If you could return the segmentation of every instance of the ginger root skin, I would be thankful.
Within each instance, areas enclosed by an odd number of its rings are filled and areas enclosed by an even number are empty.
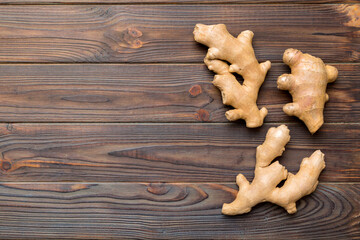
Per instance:
[[[283,55],[283,60],[291,69],[291,74],[284,74],[279,77],[277,81],[278,90],[288,90],[292,96],[293,100],[293,103],[288,103],[283,107],[283,111],[290,116],[296,116],[304,122],[311,134],[314,134],[324,123],[323,113],[324,105],[328,101],[329,97],[326,91],[327,84],[336,80],[339,71],[334,67],[329,65],[325,65],[321,59],[308,54],[304,54],[300,51],[296,49],[287,49]]]
[[[253,32],[249,30],[244,31],[239,34],[237,38],[233,37],[227,30],[225,24],[212,25],[196,24],[194,31],[194,40],[209,47],[204,62],[208,68],[216,73],[213,83],[221,92],[223,104],[231,106],[235,108],[226,112],[226,118],[230,121],[234,121],[240,119],[245,119],[247,127],[251,128],[260,127],[263,123],[263,121],[268,112],[266,108],[259,109],[256,104],[259,89],[264,81],[266,75],[271,66],[270,60],[259,64],[256,58],[252,45]],[[242,76],[245,81],[241,85],[233,74],[234,72]],[[230,67],[226,62],[231,63]]]
[[[262,202],[271,202],[285,208],[290,215],[297,211],[295,202],[304,196],[312,193],[316,188],[318,184],[318,179],[321,172],[325,167],[324,154],[319,150],[315,151],[309,158],[303,158],[300,169],[296,175],[289,173],[278,161],[271,163],[273,159],[282,155],[286,145],[290,139],[289,130],[284,124],[276,128],[270,128],[263,144],[257,147],[256,156],[255,176],[251,184],[248,181],[241,173],[236,177],[236,182],[239,188],[236,198],[231,204],[223,204],[222,213],[226,215],[234,215],[243,214],[251,211],[252,207]],[[280,182],[287,179],[282,187],[276,187]]]

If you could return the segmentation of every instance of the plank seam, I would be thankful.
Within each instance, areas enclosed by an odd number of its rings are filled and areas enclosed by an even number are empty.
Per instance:
[[[73,181],[75,182],[70,181],[66,181],[58,182],[60,181],[54,182],[44,182],[38,181],[34,182],[28,181],[20,182],[22,181],[12,182],[1,181],[0,184],[35,184],[46,184],[50,185],[65,184],[85,184],[83,185],[90,184],[88,185],[95,184],[120,184],[118,185],[125,184],[150,184],[148,183],[157,184],[167,184],[171,185],[172,184],[236,184],[235,181],[235,177],[233,182],[224,181],[226,182],[141,182],[137,181],[117,182],[83,182]],[[351,185],[355,185],[360,184],[360,180],[359,182],[342,182],[322,181],[318,183],[321,184],[332,184]]]
[[[245,128],[245,124],[239,124],[228,122],[157,122],[102,122],[1,122],[0,120],[0,124],[12,124],[17,125],[15,124],[28,125],[40,124],[47,125],[102,125],[165,125],[163,124],[170,125],[233,125],[244,126]],[[323,126],[330,125],[360,125],[360,123],[354,122],[342,122],[332,123],[328,122],[330,123],[324,123]],[[267,122],[263,124],[266,125],[290,124],[288,125],[300,124],[297,122]]]
[[[16,3],[17,2],[4,3],[0,3],[0,6],[12,5],[19,6],[28,6],[32,5],[36,6],[41,5],[50,5],[54,6],[67,5],[74,5],[72,6],[80,5],[78,6],[85,5],[122,5],[126,6],[153,5],[160,5],[164,6],[169,5],[169,6],[178,5],[189,5],[187,6],[196,5],[215,5],[219,6],[226,5],[251,6],[262,5],[269,5],[273,6],[280,5],[282,6],[287,5],[328,5],[326,6],[333,5],[339,5],[344,4],[340,1],[337,3],[330,3],[308,2],[267,2],[261,2],[257,3],[245,2],[246,3],[228,1],[230,2],[223,1],[215,2],[194,1],[190,3],[186,2],[178,2],[174,3],[168,2],[134,2],[130,3],[110,2],[105,3],[103,2],[65,2],[59,3],[55,1],[50,1],[46,3],[44,2],[38,2],[26,3],[22,2]],[[347,4],[351,5],[357,4],[354,2]]]
[[[0,62],[0,66],[3,65],[55,65],[53,66],[62,65],[114,65],[118,66],[135,65],[145,66],[147,65],[162,66],[166,65],[173,66],[179,65],[196,66],[207,66],[202,62]],[[360,62],[326,62],[326,64],[331,65],[360,65]],[[282,62],[277,62],[272,62],[272,65],[286,65]]]

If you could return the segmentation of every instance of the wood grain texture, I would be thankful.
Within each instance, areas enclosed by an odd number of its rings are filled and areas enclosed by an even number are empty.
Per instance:
[[[356,17],[357,5],[298,5],[275,5],[144,5],[140,7],[135,5],[96,5],[16,6],[0,6],[0,62],[161,62],[202,62],[207,49],[194,41],[192,32],[195,24],[199,22],[209,24],[223,23],[227,25],[230,32],[237,35],[243,30],[250,29],[255,32],[254,45],[257,56],[260,61],[269,60],[273,62],[281,62],[283,51],[287,48],[293,47],[317,56],[328,62],[359,62],[359,25]]]
[[[106,0],[3,0],[0,4],[0,239],[280,239],[355,239],[360,237],[360,154],[360,90],[359,74],[360,38],[359,5],[331,3],[359,3],[354,0],[226,0],[221,2],[213,0]],[[221,102],[219,91],[211,83],[213,75],[202,62],[207,49],[194,41],[192,33],[194,25],[199,22],[207,24],[225,23],[232,34],[236,35],[244,29],[255,31],[254,46],[259,61],[271,60],[274,64],[259,94],[259,106],[266,106],[269,110],[264,126],[258,129],[247,129],[242,121],[229,124],[223,115],[227,109]],[[286,122],[290,129],[291,139],[280,161],[290,172],[296,172],[302,159],[318,148],[325,153],[326,167],[320,177],[320,183],[316,191],[298,202],[298,213],[290,216],[280,207],[267,203],[256,206],[251,213],[235,217],[222,216],[220,210],[223,203],[232,201],[236,195],[235,176],[241,172],[251,181],[253,177],[256,146],[262,143],[269,128]],[[290,71],[282,62],[282,52],[290,46],[322,58],[327,63],[333,63],[339,70],[339,79],[328,87],[330,100],[325,109],[325,124],[313,137],[298,119],[286,116],[281,107],[292,100],[289,94],[276,88],[276,77]],[[42,63],[72,63],[68,64],[46,64]]]
[[[249,178],[253,177],[256,147],[264,141],[267,129],[278,124],[265,124],[261,129],[249,129],[239,124],[39,124],[1,124],[0,129],[0,149],[1,153],[0,172],[0,181],[74,181],[107,182],[115,181],[126,182],[215,182],[233,182],[238,173],[242,173]],[[358,150],[360,146],[360,124],[327,124],[311,137],[305,126],[297,124],[288,124],[290,131],[291,139],[280,161],[290,171],[294,172],[298,171],[301,160],[305,157],[310,156],[313,151],[319,149],[325,153],[326,167],[320,177],[320,181],[359,181],[360,161]]]
[[[212,84],[213,74],[203,64],[145,65],[108,64],[54,65],[5,64],[0,66],[0,122],[7,122],[222,122],[226,123],[225,112],[230,109],[222,104],[220,92]],[[356,123],[360,122],[360,82],[358,81],[360,69],[360,64],[335,64],[339,71],[339,76],[336,82],[328,85],[328,93],[331,99],[326,105],[324,114],[326,123],[348,122]],[[300,120],[295,117],[288,117],[281,108],[287,103],[291,102],[291,95],[286,91],[278,91],[276,83],[277,76],[290,71],[284,64],[274,64],[271,69],[260,91],[258,102],[260,107],[264,106],[270,111],[264,122],[294,122],[302,124]],[[238,123],[244,124],[243,120]]]
[[[280,207],[267,203],[256,206],[249,214],[233,217],[222,216],[220,210],[223,203],[232,201],[237,188],[234,184],[150,184],[140,183],[112,184],[63,183],[59,184],[39,183],[1,183],[0,188],[0,238],[33,239],[45,238],[60,239],[66,238],[89,239],[129,238],[134,239],[167,239],[171,238],[192,239],[330,239],[353,239],[359,236],[359,200],[360,184],[320,184],[313,194],[302,199],[297,204],[298,212],[294,215],[289,215]]]
[[[1,0],[0,4],[55,4],[108,4],[195,4],[193,3],[200,4],[325,4],[332,3],[330,4],[339,3],[358,3],[358,0],[226,0],[222,1],[214,0],[105,0],[107,1],[101,0]]]

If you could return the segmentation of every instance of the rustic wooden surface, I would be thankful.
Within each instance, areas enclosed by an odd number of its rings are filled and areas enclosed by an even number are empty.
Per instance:
[[[226,0],[222,1],[214,0],[161,0],[131,0],[133,1],[125,0],[64,0],[2,0],[0,4],[57,4],[61,3],[66,4],[131,4],[160,4],[158,3],[167,4],[171,3],[182,4],[192,4],[196,3],[209,4],[233,4],[237,3],[248,4],[277,4],[281,3],[294,4],[316,4],[323,3],[321,4],[342,3],[358,3],[358,0]]]
[[[254,43],[255,51],[259,60],[270,60],[274,62],[281,62],[285,46],[299,48],[306,52],[310,52],[328,62],[359,62],[359,51],[360,45],[357,28],[358,22],[353,15],[357,11],[356,6],[332,5],[273,5],[210,5],[206,4],[194,5],[172,5],[59,5],[55,7],[50,5],[4,6],[0,9],[0,22],[4,22],[0,28],[0,62],[82,62],[163,63],[173,62],[187,63],[202,62],[206,48],[194,42],[192,33],[195,24],[199,22],[213,24],[221,22],[227,25],[231,33],[236,34],[249,27],[255,32]]]
[[[31,184],[27,183],[2,183],[0,187],[1,206],[0,213],[0,218],[9,220],[5,224],[6,230],[1,236],[18,238],[21,231],[21,236],[33,239],[41,237],[52,238],[61,238],[97,239],[110,238],[121,235],[122,238],[159,239],[180,238],[227,239],[244,237],[257,239],[261,238],[268,239],[272,236],[278,239],[348,239],[358,236],[359,232],[358,226],[359,198],[360,184],[346,184],[324,183],[320,185],[315,193],[300,200],[297,205],[299,212],[294,215],[285,214],[283,209],[268,203],[264,203],[257,206],[249,213],[242,216],[228,217],[220,214],[219,210],[223,202],[230,202],[234,197],[236,186],[232,184],[201,183],[154,184],[136,183],[54,183]]]
[[[221,2],[210,0],[107,0],[3,0],[0,4],[0,239],[62,239],[66,238],[89,239],[167,239],[171,238],[188,239],[360,239],[360,59],[360,6],[357,1],[319,0],[302,1],[286,0],[228,0]],[[242,121],[228,123],[223,115],[228,108],[222,105],[219,91],[211,85],[213,74],[201,63],[207,49],[193,41],[192,33],[194,25],[199,22],[208,24],[225,23],[234,35],[247,28],[255,31],[254,46],[259,61],[271,60],[273,64],[259,95],[259,105],[269,109],[264,126],[258,129],[247,129]],[[266,203],[256,206],[249,214],[233,217],[222,216],[220,212],[223,203],[232,201],[236,193],[235,176],[241,172],[251,181],[255,162],[255,148],[264,140],[267,129],[286,123],[291,131],[291,140],[279,161],[290,171],[296,172],[303,157],[309,156],[315,149],[321,149],[326,155],[326,167],[321,175],[318,190],[298,202],[298,213],[289,216],[281,207]],[[321,58],[339,69],[339,76],[336,82],[328,85],[330,100],[326,105],[324,126],[312,137],[302,122],[283,113],[282,106],[292,100],[289,94],[276,88],[276,77],[290,70],[282,63],[282,52],[289,47],[298,48]]]
[[[224,113],[231,108],[223,106],[218,90],[210,83],[213,75],[204,64],[137,64],[133,65],[119,64],[84,64],[78,65],[58,64],[54,65],[34,64],[2,64],[0,68],[0,121],[5,122],[196,122],[227,122]],[[334,64],[340,71],[338,80],[329,85],[328,94],[331,96],[325,110],[326,121],[332,123],[345,122],[358,123],[360,118],[360,83],[359,78],[360,64]],[[278,91],[276,84],[276,80],[279,75],[290,70],[283,64],[275,63],[269,72],[267,81],[263,84],[259,96],[259,106],[265,106],[270,112],[264,122],[298,122],[297,118],[286,116],[282,110],[284,103],[291,102],[291,95],[286,91]]]
[[[0,125],[0,132],[3,136],[0,145],[2,156],[0,181],[71,181],[108,182],[214,182],[233,181],[239,172],[243,173],[248,177],[253,178],[255,148],[264,141],[268,128],[279,124],[266,124],[258,129],[247,129],[241,124],[230,124],[69,124],[18,124]],[[360,181],[360,163],[359,148],[360,124],[326,124],[319,132],[312,136],[307,132],[305,125],[288,123],[292,138],[285,151],[280,161],[291,171],[297,171],[302,158],[307,157],[317,149],[321,149],[326,155],[326,167],[319,180],[334,182]]]

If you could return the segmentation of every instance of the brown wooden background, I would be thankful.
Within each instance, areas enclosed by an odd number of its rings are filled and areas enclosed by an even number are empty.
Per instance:
[[[227,0],[220,4],[214,0],[10,0],[2,0],[0,6],[0,238],[56,238],[91,238],[214,239],[351,239],[359,238],[360,193],[360,6],[357,1],[317,0],[296,1],[286,0]],[[199,22],[207,24],[225,23],[233,35],[249,28],[255,32],[254,43],[255,52],[260,61],[272,60],[272,67],[260,92],[259,107],[266,106],[270,112],[260,129],[246,129],[243,122],[228,123],[223,115],[227,108],[222,105],[219,91],[211,85],[213,74],[201,63],[207,49],[194,41],[192,33],[194,25]],[[234,217],[223,216],[220,212],[223,203],[232,201],[236,193],[235,176],[241,172],[252,180],[255,161],[255,147],[262,142],[268,129],[285,122],[291,130],[291,140],[280,160],[291,171],[296,172],[302,159],[320,148],[326,155],[326,168],[321,175],[318,190],[298,202],[298,213],[290,216],[280,207],[267,203],[256,206],[251,213]],[[310,135],[302,122],[283,113],[281,107],[292,99],[288,93],[276,89],[276,77],[290,70],[281,61],[283,51],[290,46],[317,56],[339,68],[339,78],[327,87],[330,98],[325,111],[325,124],[314,136]]]

